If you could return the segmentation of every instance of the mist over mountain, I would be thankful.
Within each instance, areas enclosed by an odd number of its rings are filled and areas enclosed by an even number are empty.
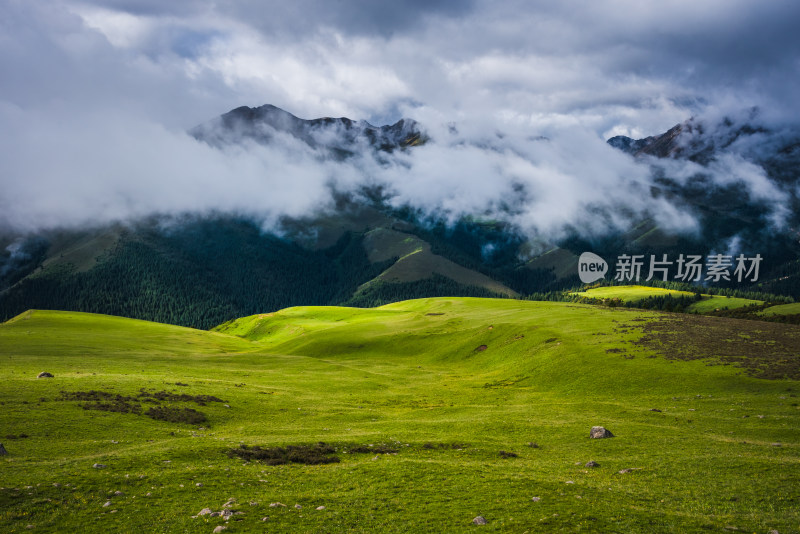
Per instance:
[[[240,107],[193,128],[181,142],[202,159],[185,161],[192,170],[209,161],[227,162],[225,172],[193,174],[194,183],[164,184],[172,198],[123,198],[130,211],[106,210],[107,218],[89,210],[93,224],[7,229],[0,243],[0,312],[8,317],[32,307],[95,311],[208,327],[233,317],[299,304],[371,305],[405,298],[439,295],[520,296],[577,286],[577,256],[589,249],[611,259],[621,254],[761,254],[764,261],[760,290],[800,296],[798,225],[798,139],[795,127],[770,125],[755,110],[719,117],[694,117],[656,136],[639,139],[617,136],[605,141],[578,129],[560,129],[545,136],[512,125],[502,130],[478,121],[424,125],[407,118],[382,127],[347,118],[303,119],[269,104],[258,108]],[[159,184],[148,180],[142,191],[158,191]],[[191,205],[181,201],[182,195],[202,202]],[[142,183],[123,183],[135,192]]]

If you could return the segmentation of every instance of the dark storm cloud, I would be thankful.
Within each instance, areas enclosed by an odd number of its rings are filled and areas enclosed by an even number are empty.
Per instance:
[[[135,15],[154,16],[196,16],[212,11],[218,11],[225,15],[242,21],[266,33],[294,39],[323,27],[333,28],[346,34],[388,36],[411,29],[431,17],[459,17],[470,12],[474,2],[470,0],[459,1],[445,0],[401,0],[387,1],[363,0],[303,0],[285,1],[235,0],[222,3],[190,0],[166,2],[147,0],[110,0],[89,2],[95,5],[127,12]]]

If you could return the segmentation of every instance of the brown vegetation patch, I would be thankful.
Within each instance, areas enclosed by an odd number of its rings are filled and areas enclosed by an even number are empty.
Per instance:
[[[781,323],[751,321],[747,320],[689,315],[666,315],[659,319],[642,325],[643,335],[635,344],[654,351],[665,359],[680,360],[710,359],[725,365],[733,364],[746,370],[749,375],[765,379],[800,379],[800,327]]]
[[[203,413],[190,408],[181,408],[156,406],[149,409],[144,414],[153,419],[177,423],[182,423],[197,424],[205,422],[207,419]]]
[[[203,407],[209,402],[226,402],[216,397],[208,395],[194,395],[173,393],[165,391],[149,392],[142,389],[137,396],[127,396],[104,391],[93,390],[68,392],[62,391],[60,397],[56,400],[67,401],[81,401],[80,407],[86,410],[94,410],[118,413],[130,413],[138,415],[143,414],[153,419],[177,423],[199,424],[208,420],[205,414],[191,408],[168,406],[162,406],[163,402],[192,402]],[[143,413],[142,402],[155,405]]]
[[[386,454],[396,453],[399,451],[391,446],[380,444],[382,445],[359,445],[350,447],[348,450],[349,453]]]
[[[283,447],[271,447],[263,448],[259,446],[248,446],[243,444],[236,448],[227,451],[227,455],[231,458],[241,458],[248,461],[259,461],[271,465],[279,465],[291,463],[296,463],[310,465],[315,465],[341,462],[340,458],[335,455],[336,451],[334,447],[323,442],[310,445],[305,444],[297,445],[290,445]]]

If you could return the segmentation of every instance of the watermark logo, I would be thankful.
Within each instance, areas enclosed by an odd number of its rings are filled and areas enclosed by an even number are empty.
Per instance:
[[[583,252],[579,259],[579,276],[582,283],[587,284],[594,282],[605,277],[605,275],[608,271],[608,264],[602,257],[590,252]]]
[[[645,255],[634,255],[622,254],[616,259],[614,280],[622,282],[637,282],[641,280],[647,281],[658,279],[662,281],[675,280],[691,283],[704,281],[717,282],[723,281],[756,282],[759,277],[760,265],[763,259],[760,254],[750,257],[740,254],[735,257],[731,255],[715,254],[709,256],[680,254],[674,261],[669,259],[667,254],[662,254],[660,258],[650,254],[648,262]],[[604,259],[592,252],[584,252],[579,259],[579,277],[583,283],[588,284],[603,278],[608,271],[608,265]]]

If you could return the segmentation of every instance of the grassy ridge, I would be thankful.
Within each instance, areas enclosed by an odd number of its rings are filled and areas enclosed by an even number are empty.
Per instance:
[[[634,302],[653,297],[669,296],[674,297],[692,297],[696,294],[691,292],[654,287],[633,285],[635,286],[607,286],[594,288],[573,294],[595,299],[618,299],[624,302]],[[765,301],[742,298],[703,294],[701,300],[690,305],[685,311],[696,313],[708,313],[724,309],[732,310],[749,306],[763,305]]]
[[[733,526],[751,532],[794,531],[800,525],[799,420],[795,381],[752,379],[735,366],[712,360],[668,361],[652,346],[636,345],[646,325],[661,324],[663,314],[571,304],[453,298],[401,302],[374,309],[303,307],[239,319],[210,332],[87,314],[35,312],[0,326],[0,439],[11,454],[0,458],[0,529],[13,533],[33,524],[38,532],[211,532],[223,519],[192,516],[207,506],[218,512],[229,498],[237,499],[226,532],[467,532],[476,514],[488,518],[487,532],[689,532]],[[162,406],[191,407],[208,416],[202,425],[159,421],[137,414],[82,409],[80,401],[64,400],[61,391],[104,391],[132,397],[141,391],[214,396],[225,401],[200,406],[187,401],[165,400]],[[270,466],[229,458],[224,452],[240,445],[277,446],[320,442],[330,443],[338,450],[339,464]],[[601,423],[618,436],[608,440],[589,440],[588,428]],[[397,454],[344,452],[389,445]],[[785,343],[794,347],[800,328],[785,326]],[[36,373],[49,369],[56,377],[37,380]],[[583,466],[594,459],[601,467]],[[502,458],[500,450],[518,455]]]

